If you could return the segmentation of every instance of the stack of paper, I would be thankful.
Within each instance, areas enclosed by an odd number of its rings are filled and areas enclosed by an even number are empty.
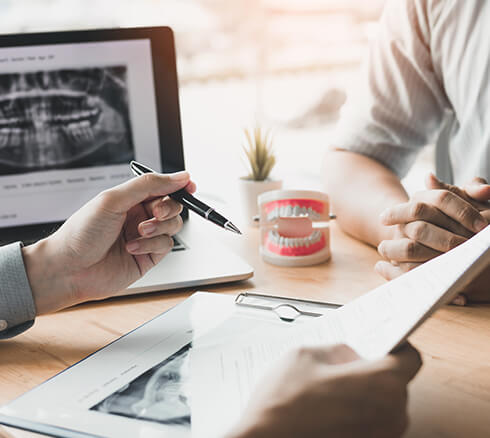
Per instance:
[[[475,277],[490,265],[490,226],[473,238],[451,251],[368,293],[339,309],[309,323],[290,328],[279,334],[275,332],[269,336],[265,333],[258,339],[251,339],[246,344],[229,346],[225,348],[195,348],[191,355],[192,419],[193,436],[220,437],[236,423],[248,402],[256,384],[285,353],[296,347],[311,345],[329,345],[344,343],[350,346],[366,359],[374,359],[384,356],[406,340],[409,335],[438,308],[451,300]]]

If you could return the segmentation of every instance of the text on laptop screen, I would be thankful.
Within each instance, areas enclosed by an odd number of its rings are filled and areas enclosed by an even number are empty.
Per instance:
[[[0,195],[2,202],[0,213],[0,227],[60,221],[64,220],[88,200],[101,191],[131,178],[128,163],[134,158],[160,171],[161,163],[150,39],[136,39],[115,41],[0,48]]]

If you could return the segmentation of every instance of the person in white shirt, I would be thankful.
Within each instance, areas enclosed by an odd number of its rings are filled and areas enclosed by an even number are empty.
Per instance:
[[[377,34],[371,44],[358,92],[349,98],[336,134],[325,157],[323,172],[324,181],[340,225],[346,232],[378,248],[380,254],[385,260],[376,264],[376,270],[387,279],[391,279],[458,245],[487,226],[490,220],[490,186],[486,183],[490,176],[490,15],[490,2],[482,0],[468,1],[424,0],[388,0]],[[409,197],[401,182],[421,149],[432,142],[436,144],[436,176],[429,175],[426,182],[427,190]],[[455,303],[464,304],[469,296],[474,300],[489,300],[490,267]]]
[[[171,236],[180,230],[182,223],[180,218],[181,206],[166,195],[185,187],[190,192],[196,190],[186,171],[169,175],[147,174],[105,191],[98,195],[70,217],[54,234],[32,245],[23,247],[19,244],[0,248],[0,320],[4,322],[0,330],[0,339],[14,336],[31,326],[35,315],[49,313],[84,301],[103,299],[127,287],[163,259],[173,246]],[[228,438],[295,437],[301,436],[316,437],[333,436],[342,438],[355,437],[399,437],[407,427],[407,386],[421,366],[420,355],[409,344],[396,353],[374,361],[363,360],[345,344],[320,348],[305,348],[288,355],[265,380],[253,397],[247,412],[229,434]]]

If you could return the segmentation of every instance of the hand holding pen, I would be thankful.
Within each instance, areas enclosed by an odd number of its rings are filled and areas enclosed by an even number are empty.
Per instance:
[[[196,198],[185,189],[182,189],[168,195],[171,198],[207,220],[225,229],[238,234],[242,234],[238,228],[230,221],[215,211],[213,208]],[[148,173],[156,173],[154,170],[142,164],[131,160],[130,167],[133,173],[138,176]]]

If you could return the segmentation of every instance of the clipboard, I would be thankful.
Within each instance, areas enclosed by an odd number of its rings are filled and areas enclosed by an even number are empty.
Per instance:
[[[328,312],[337,309],[342,306],[338,304],[295,298],[254,293],[250,292],[239,293],[235,299],[235,305],[262,311],[273,312],[281,321],[291,323],[297,321],[301,317],[310,317],[314,318],[323,316]]]
[[[191,437],[190,419],[193,413],[186,414],[186,406],[181,403],[173,410],[168,406],[169,419],[151,417],[163,407],[151,405],[151,389],[165,384],[165,380],[178,375],[184,382],[172,384],[172,392],[184,389],[187,353],[198,344],[202,347],[238,342],[251,336],[251,327],[256,334],[262,330],[280,330],[293,324],[299,324],[324,315],[339,308],[338,304],[247,292],[240,293],[236,297],[205,292],[197,292],[183,302],[142,325],[13,401],[0,408],[0,425],[9,426],[9,433],[15,437],[14,428],[58,438],[119,437],[157,436]],[[150,415],[130,415],[139,409]],[[180,394],[173,402],[187,396]],[[55,406],[50,400],[56,400]]]

